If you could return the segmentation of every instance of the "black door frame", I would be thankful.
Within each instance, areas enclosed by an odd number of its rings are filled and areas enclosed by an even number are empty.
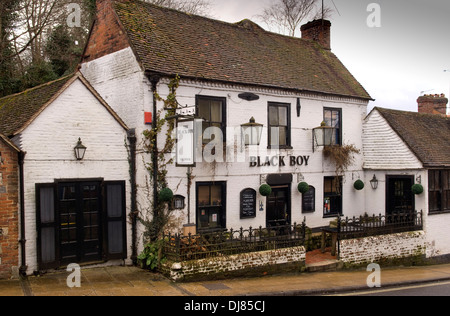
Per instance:
[[[78,179],[74,180],[59,180],[55,181],[56,191],[56,216],[58,231],[60,237],[59,242],[57,245],[60,255],[61,264],[71,263],[75,263],[71,261],[64,261],[62,257],[61,222],[60,188],[64,185],[74,185],[77,191],[76,194],[77,215],[76,213],[77,231],[77,247],[76,251],[77,263],[82,263],[100,261],[104,260],[104,234],[105,212],[103,204],[102,189],[103,179]],[[91,259],[85,259],[86,254],[84,254],[83,248],[84,242],[84,211],[81,211],[83,206],[81,205],[83,201],[82,191],[82,187],[87,185],[93,185],[97,186],[96,193],[98,204],[98,242],[98,249],[97,253],[98,257]]]
[[[61,225],[58,193],[60,184],[83,183],[95,183],[99,184],[99,203],[101,206],[99,220],[101,227],[99,234],[99,241],[101,249],[99,262],[110,260],[127,258],[127,221],[126,198],[126,181],[105,181],[101,178],[91,178],[87,179],[62,179],[56,180],[52,183],[35,184],[36,202],[37,256],[39,269],[43,270],[59,268],[66,263],[61,261],[61,240],[60,231]],[[45,211],[41,208],[41,193],[43,189],[47,189],[48,197]],[[108,197],[109,188],[115,187],[119,187],[120,192],[116,189],[114,192],[116,199]],[[44,263],[43,255],[44,240],[47,257]],[[47,230],[46,238],[43,237],[43,229]],[[114,230],[114,234],[108,230],[110,225]],[[41,212],[47,212],[44,219]],[[89,263],[87,262],[69,262],[72,263]]]
[[[390,209],[391,200],[392,196],[396,193],[390,191],[391,183],[392,181],[400,179],[403,180],[410,180],[411,182],[411,188],[409,188],[411,196],[411,211],[414,212],[415,210],[415,197],[413,193],[412,192],[412,187],[415,183],[415,179],[414,175],[386,175],[386,190],[385,195],[386,193],[385,202],[385,211],[386,215],[392,215]]]
[[[272,191],[277,190],[283,190],[287,193],[286,195],[286,199],[287,211],[286,209],[287,216],[286,223],[282,226],[286,225],[290,225],[291,223],[292,212],[291,201],[292,196],[291,189],[292,186],[290,182],[289,184],[279,185],[271,185]],[[270,227],[271,225],[269,222],[269,200],[270,196],[266,198],[266,227]],[[279,220],[282,221],[282,219]]]

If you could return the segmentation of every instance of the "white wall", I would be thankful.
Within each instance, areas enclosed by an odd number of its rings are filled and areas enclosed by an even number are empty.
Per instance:
[[[205,83],[182,81],[177,92],[178,102],[182,105],[195,105],[195,95],[201,95],[227,98],[227,133],[237,128],[238,133],[233,143],[227,135],[227,151],[235,158],[234,162],[206,163],[198,163],[193,170],[194,180],[191,189],[191,222],[195,223],[195,182],[208,181],[227,181],[227,228],[257,227],[266,225],[266,199],[258,194],[257,210],[261,200],[264,204],[264,212],[257,211],[257,218],[240,220],[240,193],[243,189],[252,188],[257,191],[261,183],[261,174],[264,178],[267,174],[289,173],[293,174],[292,191],[292,222],[301,223],[306,216],[307,225],[311,227],[326,226],[333,218],[323,218],[323,182],[325,176],[335,176],[335,166],[323,158],[322,149],[318,147],[313,153],[312,144],[312,129],[319,126],[323,120],[323,111],[325,107],[342,109],[343,123],[343,138],[345,144],[352,144],[362,151],[362,140],[361,133],[363,120],[366,115],[367,107],[366,102],[343,98],[319,97],[315,95],[295,94],[274,90]],[[291,107],[291,136],[293,149],[282,149],[278,151],[267,150],[268,102],[290,103]],[[344,178],[344,192],[343,203],[344,215],[350,216],[363,214],[365,205],[365,192],[354,190],[353,183],[358,179],[365,180],[362,168],[362,154],[356,156],[355,164],[349,169]],[[247,122],[253,116],[257,123],[264,124],[264,129],[261,145],[244,148],[245,162],[239,162],[238,155],[242,154],[240,139],[240,125]],[[305,181],[316,188],[316,212],[303,215],[301,208],[302,196],[297,190],[297,183]],[[175,194],[187,196],[186,168],[170,167],[168,177],[171,188],[177,188]],[[249,156],[271,157],[275,155],[286,156],[284,167],[249,167]],[[288,156],[310,156],[308,166],[289,166]],[[252,92],[260,96],[259,100],[250,102],[240,99],[238,95],[244,92]],[[159,84],[158,93],[164,98],[168,95],[167,79]],[[297,117],[297,97],[301,99],[301,116]],[[165,137],[159,137],[159,141],[162,145]],[[370,185],[366,183],[366,190]]]
[[[102,97],[130,128],[134,128],[136,131],[138,151],[136,159],[137,171],[136,179],[137,187],[137,203],[142,216],[146,215],[150,207],[151,199],[148,190],[148,183],[149,173],[146,168],[146,164],[150,161],[150,155],[143,152],[143,131],[151,129],[151,125],[145,125],[144,116],[144,112],[152,112],[153,108],[153,97],[150,84],[137,61],[131,48],[126,48],[115,53],[107,55],[90,62],[82,64],[81,71],[85,77]],[[144,246],[142,241],[143,227],[138,224],[138,251],[142,251]]]
[[[22,150],[26,153],[24,165],[25,199],[26,241],[28,273],[31,273],[37,269],[36,216],[35,183],[53,183],[57,179],[79,179],[102,178],[106,181],[126,181],[127,199],[127,215],[130,210],[130,195],[128,154],[126,147],[126,131],[91,93],[79,79],[72,84],[30,124],[15,140]],[[74,154],[74,149],[79,137],[87,148],[85,158],[80,162],[76,161]],[[128,244],[130,250],[131,236],[127,235]],[[132,231],[128,225],[128,232]]]

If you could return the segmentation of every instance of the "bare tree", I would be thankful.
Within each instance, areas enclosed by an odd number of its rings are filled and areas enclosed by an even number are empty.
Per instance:
[[[143,0],[146,2],[161,6],[170,8],[178,10],[186,13],[207,16],[209,15],[211,4],[209,0]]]
[[[330,8],[325,6],[322,9],[322,4],[320,0],[277,0],[264,10],[260,18],[271,29],[274,27],[278,28],[278,32],[292,36],[294,36],[299,29],[301,23],[308,18],[314,19],[319,18],[326,18],[330,16],[332,12]]]

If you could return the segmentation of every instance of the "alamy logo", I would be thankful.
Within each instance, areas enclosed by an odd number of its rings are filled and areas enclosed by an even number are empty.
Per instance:
[[[381,26],[381,5],[377,3],[370,3],[367,8],[367,12],[371,12],[368,17],[367,20],[367,26],[370,28],[380,28]]]
[[[81,286],[81,267],[77,264],[69,264],[66,270],[68,272],[72,272],[67,278],[66,283],[69,288],[80,288]]]
[[[373,263],[367,266],[367,272],[373,272],[368,276],[367,281],[367,286],[370,288],[381,288],[381,269],[380,265]]]
[[[71,28],[76,27],[81,27],[81,8],[79,4],[74,3],[70,3],[67,7],[68,15],[66,22],[67,20],[67,26]]]

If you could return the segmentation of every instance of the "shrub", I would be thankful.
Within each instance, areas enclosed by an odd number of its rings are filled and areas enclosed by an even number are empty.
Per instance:
[[[268,184],[264,184],[260,186],[259,191],[259,192],[261,195],[266,197],[271,195],[272,191],[272,189]]]
[[[416,195],[419,195],[423,193],[424,191],[424,189],[422,185],[420,184],[416,184],[412,186],[412,193]]]
[[[165,188],[161,190],[159,194],[159,200],[162,202],[170,202],[173,198],[174,195],[172,190],[168,188]]]
[[[310,189],[310,188],[309,184],[305,182],[302,182],[298,184],[298,191],[303,194],[307,193]]]
[[[355,180],[354,187],[355,189],[359,191],[364,189],[365,185],[363,181],[361,180],[357,180],[356,182]]]

